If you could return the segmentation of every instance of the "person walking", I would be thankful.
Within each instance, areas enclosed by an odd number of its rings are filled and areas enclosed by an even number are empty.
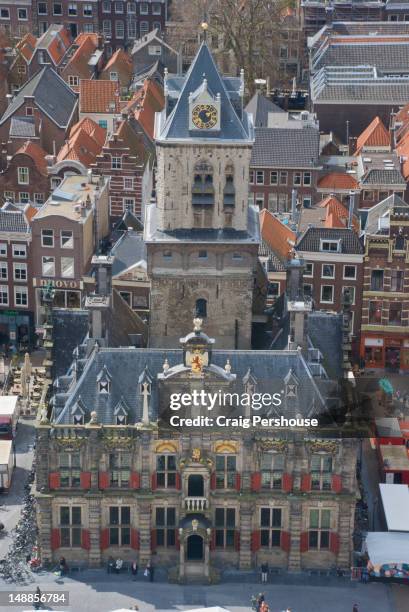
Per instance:
[[[123,564],[123,560],[119,557],[116,561],[115,564],[115,568],[116,574],[119,574],[122,568]]]
[[[107,573],[109,574],[114,573],[115,561],[111,554],[108,559],[107,568]]]
[[[138,564],[136,560],[135,559],[132,563],[131,567],[131,571],[132,575],[134,581],[136,581],[136,577],[138,572]]]
[[[353,606],[352,611],[353,612],[359,612],[358,604],[355,603]]]
[[[150,581],[151,581],[150,577],[151,569],[151,563],[149,560],[144,571],[144,576]]]
[[[266,562],[261,565],[261,582],[263,583],[267,583],[268,579],[268,572],[269,570],[268,563]]]
[[[149,579],[150,582],[153,582],[154,580],[154,567],[151,562],[150,564]]]

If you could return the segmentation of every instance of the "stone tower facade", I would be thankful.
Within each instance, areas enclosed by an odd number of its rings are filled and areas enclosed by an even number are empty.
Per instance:
[[[206,332],[217,338],[220,348],[251,348],[252,299],[257,260],[259,234],[257,209],[248,205],[248,176],[253,136],[252,120],[242,108],[243,78],[223,78],[219,73],[207,46],[204,42],[183,82],[167,75],[165,87],[166,108],[157,119],[156,132],[157,154],[157,201],[146,209],[145,229],[148,257],[148,270],[151,280],[151,297],[150,346],[166,348],[175,346],[184,332],[186,319],[196,315],[203,319]]]

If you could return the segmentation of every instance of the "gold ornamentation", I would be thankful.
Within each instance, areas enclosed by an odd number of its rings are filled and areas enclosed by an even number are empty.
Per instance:
[[[199,129],[208,129],[212,128],[217,124],[218,118],[218,113],[216,107],[210,104],[198,104],[193,108],[192,115],[192,121],[195,126]]]
[[[129,436],[121,436],[116,433],[112,433],[105,431],[102,436],[102,443],[106,450],[110,450],[119,449],[130,449],[133,444],[133,438]]]
[[[194,352],[191,363],[191,369],[192,373],[197,374],[201,374],[203,369],[203,366],[202,351],[194,351]]]
[[[217,453],[237,453],[239,449],[239,443],[234,441],[226,440],[222,440],[224,441],[219,441],[214,444],[214,452]]]
[[[75,438],[67,437],[59,437],[54,439],[55,444],[59,449],[65,451],[63,452],[77,451],[86,444],[87,438],[85,437],[73,437]]]
[[[178,443],[177,441],[167,440],[162,440],[155,443],[155,452],[158,453],[164,453],[168,452],[173,453],[178,453]]]
[[[338,441],[334,440],[312,440],[308,441],[310,448],[311,452],[327,452],[335,455],[338,451],[339,445]]]
[[[261,450],[264,451],[275,450],[273,451],[283,452],[287,449],[288,445],[288,440],[272,439],[261,439],[258,444]]]
[[[201,456],[201,449],[199,448],[194,448],[192,451],[192,460],[195,462],[200,462]]]

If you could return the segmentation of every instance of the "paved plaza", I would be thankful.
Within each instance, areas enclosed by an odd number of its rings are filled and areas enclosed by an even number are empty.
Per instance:
[[[261,584],[235,583],[226,583],[214,586],[191,585],[187,586],[171,585],[164,583],[148,583],[141,579],[133,583],[130,576],[108,577],[105,573],[88,571],[79,574],[78,578],[55,578],[49,574],[38,575],[38,581],[31,586],[22,589],[33,591],[37,584],[42,591],[53,590],[69,591],[69,605],[64,607],[55,607],[49,609],[77,612],[107,612],[117,609],[129,609],[136,604],[141,612],[188,610],[201,607],[222,606],[233,612],[251,611],[251,596],[261,591]],[[262,589],[270,606],[270,612],[280,612],[290,606],[292,612],[351,612],[354,603],[358,604],[360,612],[406,612],[409,608],[409,587],[397,587],[398,591],[394,593],[390,586],[379,584],[371,584],[365,585],[341,579],[338,583],[329,578],[329,586],[321,585],[311,586],[309,578],[305,576],[298,579],[297,584],[268,584]],[[24,607],[1,607],[0,611],[15,611],[34,609],[30,606]],[[11,588],[0,582],[0,590]]]

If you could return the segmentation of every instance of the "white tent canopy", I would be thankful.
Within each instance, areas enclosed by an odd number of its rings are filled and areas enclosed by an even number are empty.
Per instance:
[[[409,532],[409,487],[405,484],[389,484],[381,483],[379,485],[388,531],[398,531]]]
[[[388,564],[409,563],[409,533],[399,532],[369,532],[366,537],[365,544],[369,559],[374,566]]]

